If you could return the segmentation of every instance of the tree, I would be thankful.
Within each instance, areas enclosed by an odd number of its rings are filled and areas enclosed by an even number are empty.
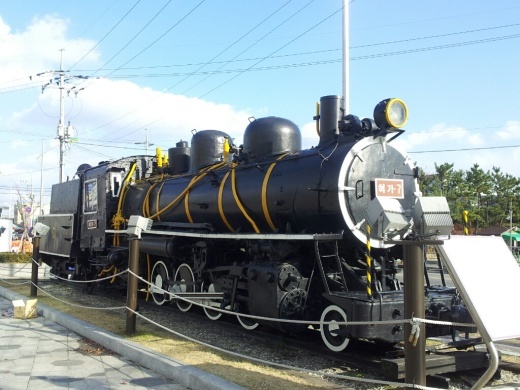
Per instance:
[[[427,175],[421,170],[419,180],[420,184],[420,188],[424,196],[445,196],[450,206],[452,218],[455,222],[462,222],[461,212],[467,207],[468,200],[466,195],[468,191],[464,171],[460,170],[453,170],[454,164],[446,163],[439,165],[435,164],[435,174]]]
[[[513,207],[513,216],[518,222],[518,217],[520,210],[517,203],[514,200],[520,189],[520,180],[509,174],[503,174],[499,167],[492,167],[491,180],[492,190],[494,197],[493,201],[489,208],[490,223],[504,225],[511,206]]]
[[[29,242],[29,237],[28,233],[31,223],[33,215],[35,211],[34,207],[34,196],[32,193],[26,196],[21,194],[20,190],[18,190],[18,195],[19,199],[16,206],[17,210],[21,217],[24,230],[22,236],[20,250],[21,253],[25,253],[26,247],[26,243]]]
[[[482,203],[483,199],[489,200],[491,185],[491,175],[482,170],[476,162],[466,173],[466,179],[469,191],[469,196],[471,200],[471,211],[472,217],[469,218],[474,221],[475,227],[474,225],[475,232],[478,231],[479,226],[484,222],[489,226],[489,222],[487,212],[487,208],[482,208]]]

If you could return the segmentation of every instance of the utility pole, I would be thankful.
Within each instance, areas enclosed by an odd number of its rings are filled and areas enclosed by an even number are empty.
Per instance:
[[[56,76],[43,86],[42,87],[42,94],[47,87],[55,87],[53,82],[56,82],[59,92],[59,107],[60,111],[59,120],[57,128],[57,138],[60,144],[59,175],[59,183],[62,183],[64,178],[64,162],[65,148],[67,143],[70,142],[71,136],[71,131],[73,128],[70,123],[65,127],[64,92],[71,93],[69,92],[77,87],[75,85],[70,88],[67,87],[67,82],[72,79],[88,79],[88,76],[74,75],[76,76],[69,76],[65,80],[66,73],[63,68],[63,49],[60,49],[61,54],[60,65],[60,69],[57,71],[48,71],[36,74],[38,77],[48,73],[52,73]],[[74,90],[77,97],[78,92],[82,90],[83,88]]]
[[[148,147],[154,145],[153,143],[149,143],[148,138],[148,131],[149,130],[145,129],[145,134],[146,132],[145,138],[145,142],[137,142],[134,144],[145,144],[145,155],[148,155]]]
[[[42,139],[42,147],[41,162],[40,181],[40,215],[43,215],[43,190],[43,169],[44,149],[44,142]]]
[[[59,139],[60,147],[59,173],[59,183],[63,183],[64,167],[64,158],[66,137],[64,123],[64,99],[63,92],[64,88],[63,57],[63,49],[60,49],[61,54],[59,76],[59,81],[60,103],[60,117],[57,130],[57,138]]]

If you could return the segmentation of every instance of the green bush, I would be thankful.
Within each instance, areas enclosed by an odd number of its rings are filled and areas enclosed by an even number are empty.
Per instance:
[[[27,263],[31,261],[31,254],[13,253],[5,252],[7,253],[0,253],[0,263]]]

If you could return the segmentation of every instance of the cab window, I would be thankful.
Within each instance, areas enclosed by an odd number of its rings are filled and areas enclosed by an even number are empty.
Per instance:
[[[93,213],[98,211],[98,206],[97,179],[92,179],[94,180],[89,180],[84,183],[84,200],[83,205],[84,205],[83,209],[84,213]]]

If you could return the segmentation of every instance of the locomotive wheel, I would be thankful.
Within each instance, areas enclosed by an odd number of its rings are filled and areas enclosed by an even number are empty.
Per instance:
[[[153,298],[154,302],[158,305],[162,305],[169,300],[169,295],[163,291],[168,291],[168,286],[166,283],[169,279],[169,275],[168,268],[165,263],[161,261],[157,261],[154,265],[152,270],[152,274],[151,281],[152,285],[149,288]]]
[[[207,317],[212,320],[217,320],[222,316],[222,312],[217,312],[219,311],[212,310],[206,307],[202,307]],[[203,300],[202,303],[207,306],[218,307],[219,309],[220,305],[217,301],[214,300],[208,299],[207,300]],[[206,289],[204,285],[204,283],[202,283],[201,288],[201,292],[205,292],[212,293],[216,292],[213,283],[209,284],[208,288],[207,286],[207,291],[205,291]]]
[[[336,352],[340,352],[346,349],[346,348],[351,340],[345,335],[337,332],[346,331],[346,325],[338,323],[347,321],[347,316],[344,310],[335,305],[329,305],[323,312],[321,318],[321,322],[330,322],[330,324],[322,324],[320,328],[322,339],[327,347],[331,350]]]
[[[256,320],[250,318],[237,315],[237,319],[241,326],[247,330],[252,330],[256,329],[259,325],[259,323],[255,321]],[[242,314],[249,314],[249,312],[245,313]]]
[[[178,283],[180,282],[180,284],[176,286],[176,292],[186,293],[187,292],[194,292],[194,276],[192,270],[190,266],[184,263],[179,266],[176,271],[174,280]],[[192,306],[192,303],[179,299],[177,301],[177,306],[181,311],[186,312],[190,310]]]

